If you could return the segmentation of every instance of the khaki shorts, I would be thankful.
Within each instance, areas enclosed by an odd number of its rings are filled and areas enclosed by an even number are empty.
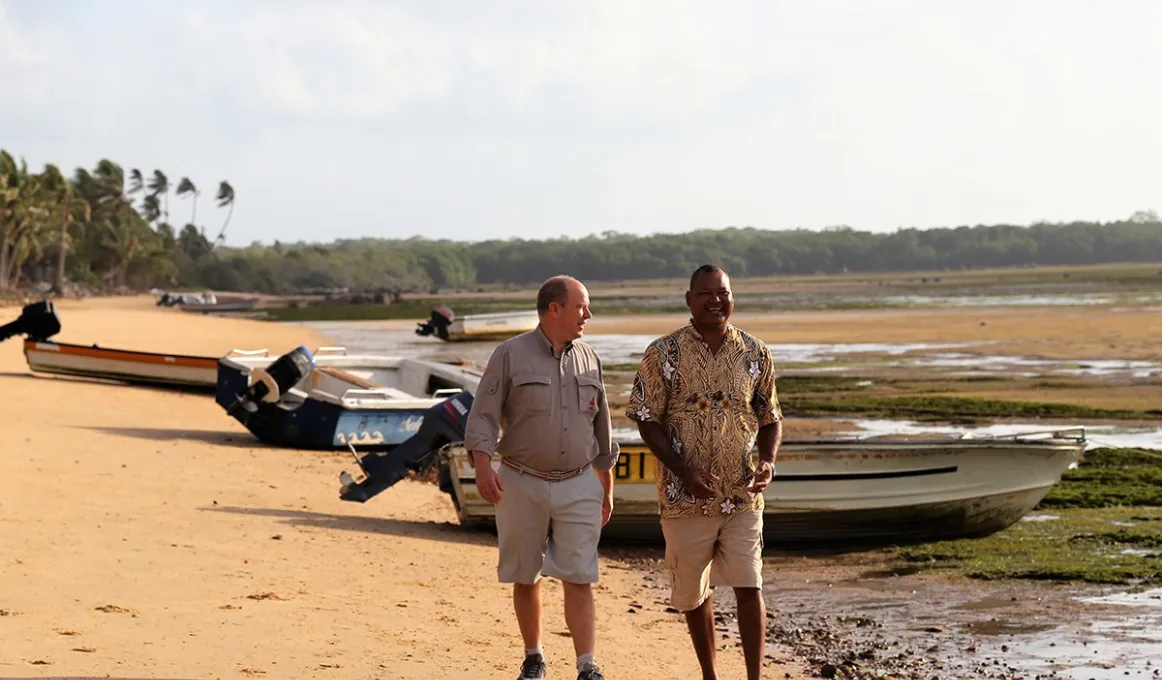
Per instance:
[[[570,583],[585,584],[598,582],[598,546],[601,530],[601,518],[604,490],[596,474],[590,469],[564,481],[548,481],[525,474],[502,464],[498,473],[503,489],[500,502],[495,506],[499,553],[498,576],[500,583],[534,584],[544,575]]]
[[[671,605],[683,613],[698,608],[709,597],[711,585],[738,588],[762,588],[762,511],[748,511],[735,514],[712,517],[701,516],[677,518],[662,518],[661,523],[666,543],[666,560],[671,579]]]

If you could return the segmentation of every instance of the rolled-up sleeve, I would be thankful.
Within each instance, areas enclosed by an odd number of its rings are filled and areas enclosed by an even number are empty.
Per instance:
[[[645,351],[636,374],[626,410],[626,417],[637,423],[648,422],[662,423],[666,414],[667,406],[667,393],[665,381],[666,369],[666,360],[658,342],[653,342]],[[669,367],[670,371],[676,370],[676,367]]]
[[[505,344],[501,344],[494,351],[490,358],[483,374],[469,413],[464,436],[464,446],[469,451],[479,451],[491,456],[495,453],[500,435],[503,410],[505,401],[509,388],[508,351]]]
[[[750,406],[757,417],[759,428],[782,420],[781,408],[777,394],[773,357],[768,347],[764,345],[761,362]]]
[[[601,382],[600,400],[598,412],[594,422],[594,433],[597,441],[599,452],[592,462],[592,466],[598,470],[607,471],[613,468],[619,458],[620,452],[619,444],[612,439],[612,430],[611,417],[606,390],[602,365],[598,357],[598,378]]]

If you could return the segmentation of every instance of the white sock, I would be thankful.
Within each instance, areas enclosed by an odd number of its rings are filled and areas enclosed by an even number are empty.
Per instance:
[[[533,649],[526,649],[526,656],[534,655],[535,654],[539,654],[543,656],[543,650],[541,645],[537,645],[539,646]]]
[[[595,654],[591,652],[578,656],[577,661],[577,668],[579,671],[584,669],[589,664],[595,665]]]

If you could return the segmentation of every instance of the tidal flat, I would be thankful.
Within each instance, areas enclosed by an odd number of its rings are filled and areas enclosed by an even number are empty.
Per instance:
[[[1162,289],[1159,265],[1120,267],[737,281],[740,300],[734,323],[767,342],[775,358],[787,438],[892,437],[927,431],[949,435],[997,430],[1085,427],[1091,444],[1082,461],[1021,522],[988,537],[864,550],[845,545],[811,553],[767,550],[764,558],[772,654],[804,659],[815,674],[832,677],[964,678],[1094,678],[1155,677],[1162,651],[1162,400],[1162,308],[1156,298]],[[682,282],[650,282],[597,287],[586,337],[606,360],[608,392],[617,429],[633,434],[623,412],[638,360],[650,340],[687,322],[680,308]],[[308,323],[354,351],[400,351],[482,365],[495,344],[451,345],[413,335],[414,321]],[[612,549],[608,553],[635,567],[658,595],[651,606],[666,607],[666,579],[659,549]],[[730,592],[721,593],[718,624],[724,648],[737,644]],[[611,310],[607,303],[619,298],[669,297],[647,313]],[[529,304],[529,292],[509,291],[493,299],[483,292],[462,298],[512,308]],[[821,301],[816,307],[783,305],[770,294],[782,291]],[[870,295],[856,307],[826,296]],[[765,306],[750,304],[766,294]]]

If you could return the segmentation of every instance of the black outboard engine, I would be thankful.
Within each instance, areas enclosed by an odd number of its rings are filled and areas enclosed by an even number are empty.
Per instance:
[[[357,483],[351,475],[344,471],[340,476],[340,499],[349,501],[364,502],[408,476],[410,470],[422,474],[435,462],[438,451],[447,444],[463,441],[465,426],[474,396],[466,390],[425,411],[419,430],[412,437],[385,453],[369,453],[361,458],[356,456],[357,462],[366,475],[365,479]]]
[[[431,313],[428,321],[417,325],[416,334],[422,336],[426,336],[434,334],[443,340],[447,341],[449,337],[448,329],[455,317],[451,309],[446,306],[442,305],[433,309]]]
[[[231,416],[240,408],[254,414],[258,409],[258,402],[263,401],[271,403],[276,402],[297,383],[312,372],[315,366],[313,355],[305,347],[301,346],[277,359],[264,369],[260,368],[253,370],[251,383],[243,395],[238,395],[237,400],[226,409]]]
[[[24,334],[29,340],[47,340],[61,331],[61,323],[54,306],[50,300],[43,300],[23,306],[21,315],[14,321],[0,327],[0,342],[16,335]]]

